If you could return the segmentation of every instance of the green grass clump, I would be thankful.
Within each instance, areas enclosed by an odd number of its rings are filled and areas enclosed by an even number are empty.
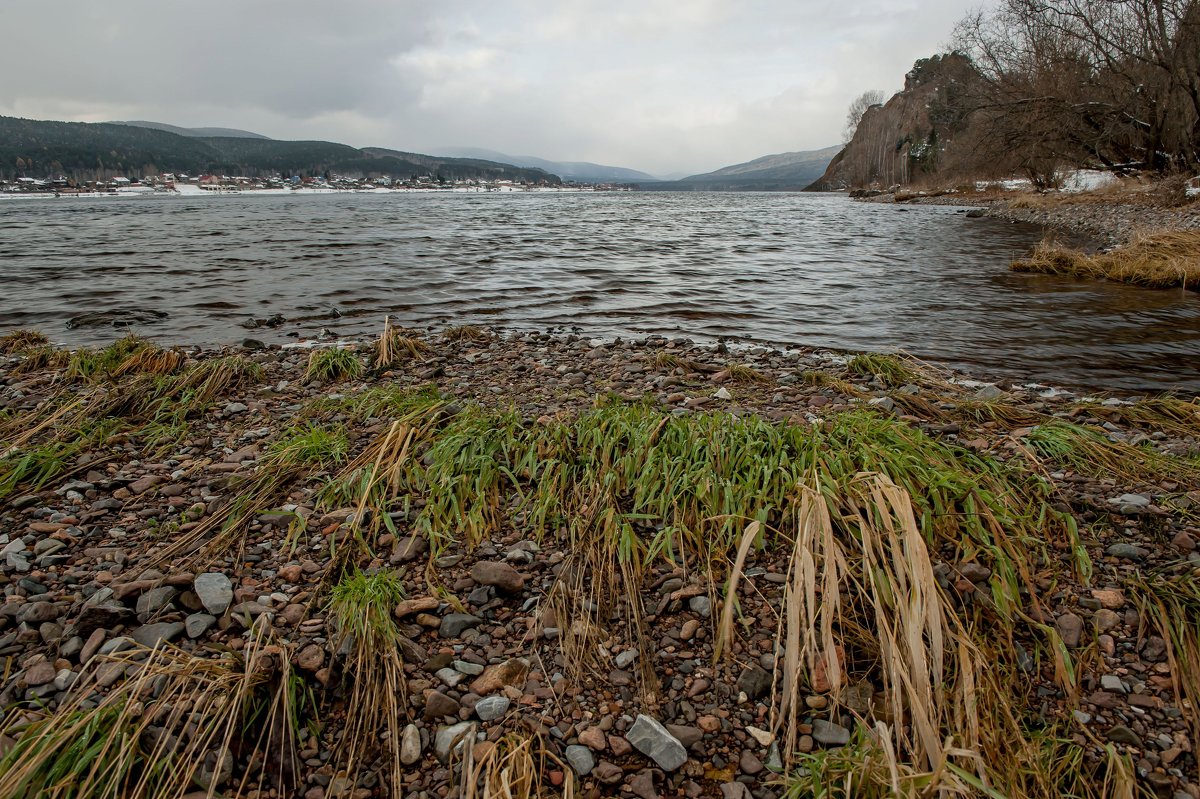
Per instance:
[[[361,376],[364,371],[363,363],[353,351],[336,347],[324,349],[314,350],[309,360],[305,373],[305,379],[311,381],[334,382],[344,379],[353,379]]]
[[[446,403],[435,387],[431,386],[416,389],[394,384],[374,384],[362,390],[340,395],[335,398],[320,397],[308,402],[302,413],[306,417],[321,418],[343,415],[351,420],[360,422],[375,418],[395,418],[406,417],[414,412],[430,410]]]
[[[1200,436],[1200,398],[1189,400],[1167,395],[1144,399],[1131,404],[1107,405],[1096,402],[1080,403],[1077,407],[1092,415],[1150,430],[1159,430],[1178,436]]]
[[[328,428],[310,424],[303,427],[292,428],[280,439],[272,444],[263,458],[264,464],[272,468],[312,467],[325,468],[345,462],[349,447],[349,443],[345,429],[340,426]]]
[[[1175,574],[1165,572],[1135,577],[1130,586],[1141,608],[1143,617],[1150,620],[1168,646],[1168,655],[1176,694],[1185,697],[1194,709],[1200,702],[1200,571],[1188,564],[1180,564]],[[1191,718],[1192,736],[1200,736],[1200,717],[1193,714]]]
[[[1104,433],[1097,429],[1056,419],[1037,425],[1026,437],[1038,456],[1058,465],[1092,477],[1106,477],[1117,476],[1136,481],[1156,481],[1168,479],[1191,481],[1200,480],[1200,473],[1184,460],[1161,453],[1148,445],[1138,446],[1112,440]]]
[[[36,445],[12,450],[0,458],[0,500],[10,496],[19,489],[27,491],[38,491],[54,480],[70,472],[80,455],[102,442],[116,430],[116,424],[110,420],[90,424],[76,431],[74,435],[62,440],[52,440]]]
[[[656,369],[667,370],[682,369],[687,372],[696,372],[701,371],[706,367],[695,360],[684,358],[677,354],[666,351],[660,351],[654,357],[652,363]]]
[[[400,636],[393,617],[394,608],[404,597],[403,583],[396,572],[385,571],[369,574],[356,570],[340,581],[333,589],[329,608],[337,622],[339,631],[345,636],[353,636],[356,642],[364,642],[371,646],[394,645]]]
[[[400,796],[403,774],[399,756],[401,720],[407,713],[406,679],[399,647],[400,633],[393,615],[395,607],[404,597],[403,584],[397,572],[383,571],[369,575],[354,569],[333,588],[329,609],[339,631],[342,645],[349,644],[345,677],[348,681],[348,707],[355,709],[347,718],[335,755],[337,773],[356,776],[376,761],[382,762],[383,779],[388,782],[393,796]]]

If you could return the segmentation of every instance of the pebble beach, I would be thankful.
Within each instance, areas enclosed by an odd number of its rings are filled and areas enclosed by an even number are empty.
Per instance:
[[[889,723],[903,744],[910,700],[900,702],[879,649],[842,620],[836,646],[787,651],[796,562],[805,492],[769,496],[774,477],[764,475],[759,500],[732,487],[734,441],[776,434],[856,459],[910,497],[927,538],[931,603],[979,654],[981,677],[1009,687],[1005,701],[1096,774],[1122,757],[1129,770],[1107,772],[1159,796],[1198,797],[1196,616],[1166,626],[1155,607],[1199,608],[1185,588],[1200,576],[1200,409],[1194,398],[1110,397],[1064,387],[980,380],[908,359],[807,350],[730,349],[659,337],[618,341],[473,328],[400,330],[385,364],[375,338],[304,348],[161,349],[145,344],[138,363],[156,379],[120,368],[80,377],[64,357],[14,343],[0,360],[0,409],[6,469],[0,500],[0,652],[8,661],[0,699],[28,708],[5,728],[8,751],[26,725],[69,708],[95,707],[151,672],[168,681],[162,655],[287,677],[305,688],[305,720],[265,766],[252,746],[225,750],[215,738],[198,753],[193,795],[456,797],[467,774],[528,751],[546,788],[582,796],[778,798],[787,792],[789,775],[862,742],[862,730]],[[554,489],[559,515],[526,500],[550,492],[545,463],[585,462],[585,432],[619,423],[651,429],[647,453],[672,436],[708,441],[713,481],[731,480],[720,502],[694,487],[670,495],[696,517],[678,518],[624,485],[606,495],[638,543],[629,558],[595,543],[597,497],[582,480],[605,469],[578,465],[578,490]],[[837,437],[844,425],[914,446],[934,459],[1028,490],[1044,518],[1026,528],[997,514],[993,545],[971,547],[938,538],[946,501],[961,514],[983,501],[970,490],[935,486],[920,470]],[[347,638],[337,587],[383,573],[395,588],[385,618],[396,718],[350,743],[363,713],[363,633]],[[155,379],[195,387],[199,367],[220,362],[228,378],[168,424],[125,401]],[[537,462],[478,452],[454,437],[470,418],[476,431],[510,429],[514,441],[536,441]],[[105,409],[107,424],[68,446],[72,406]],[[359,366],[317,375],[313,353],[338,348]],[[62,459],[39,470],[13,468],[22,453],[61,446]],[[442,526],[447,495],[486,506],[458,511],[470,524]],[[1000,540],[1028,533],[1043,538],[1023,557]],[[142,734],[181,735],[170,720],[148,717]],[[857,607],[855,582],[833,582],[845,608]],[[302,462],[285,458],[301,439],[322,444]],[[647,456],[645,474],[661,468],[659,487],[684,479]],[[706,549],[687,537],[729,534],[733,543]],[[758,513],[727,524],[715,512],[725,507]],[[379,478],[391,454],[402,451],[395,480]],[[467,467],[472,456],[503,467],[498,475]]]

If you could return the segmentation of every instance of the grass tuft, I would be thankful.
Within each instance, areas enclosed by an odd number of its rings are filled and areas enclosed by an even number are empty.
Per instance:
[[[392,325],[389,318],[385,318],[384,328],[375,346],[372,356],[373,365],[377,369],[391,368],[403,360],[421,360],[429,350],[429,346],[417,336],[396,328]]]
[[[1048,240],[1038,245],[1029,258],[1015,261],[1009,267],[1014,271],[1110,280],[1155,288],[1179,287],[1197,289],[1200,285],[1200,231],[1141,233],[1127,244],[1104,253],[1092,254],[1061,246]]]
[[[270,446],[263,459],[265,465],[270,468],[288,468],[306,467],[323,469],[343,463],[346,459],[349,448],[349,443],[345,429],[341,426],[328,428],[310,424],[306,426],[293,428]]]
[[[509,732],[487,747],[485,752],[477,761],[474,756],[474,747],[470,745],[463,746],[463,783],[461,796],[465,799],[546,799],[553,797],[572,799],[577,796],[577,784],[574,770],[553,752],[540,735],[532,735],[519,732]],[[547,776],[552,769],[563,774],[563,784],[555,789]]]
[[[738,383],[766,383],[770,382],[770,378],[766,375],[750,366],[738,363],[734,363],[728,365],[725,369],[731,382]]]
[[[1053,418],[1033,428],[1026,437],[1037,456],[1053,463],[1091,477],[1104,478],[1116,475],[1129,480],[1155,482],[1168,479],[1200,481],[1200,472],[1185,460],[1164,454],[1147,445],[1139,446],[1112,440],[1099,430]]]
[[[476,342],[486,340],[490,338],[490,334],[481,328],[473,325],[461,325],[450,327],[443,331],[442,336],[449,341],[460,342],[469,341]]]
[[[0,337],[0,354],[12,354],[51,345],[50,339],[39,331],[28,329],[17,329]]]
[[[0,796],[48,799],[180,797],[198,788],[208,795],[245,795],[248,789],[291,796],[298,783],[297,737],[312,705],[300,699],[288,659],[279,656],[280,646],[269,644],[265,626],[257,627],[244,655],[209,659],[190,656],[175,649],[135,650],[93,658],[70,693],[54,711],[11,707],[0,731],[10,743],[0,762]],[[107,669],[127,675],[104,693],[98,693],[97,677]]]
[[[360,377],[364,371],[363,363],[352,350],[335,347],[315,350],[311,354],[305,373],[305,379],[309,381],[336,382],[345,379],[354,379]]]
[[[402,581],[396,572],[381,572],[369,575],[356,570],[343,578],[333,589],[329,608],[340,635],[341,646],[349,648],[344,675],[349,682],[348,706],[355,710],[348,715],[336,755],[338,771],[353,780],[376,759],[381,737],[387,750],[384,778],[393,796],[402,796],[402,770],[400,759],[401,718],[407,715],[406,681],[399,647],[400,633],[393,616],[394,609],[404,596]]]
[[[876,378],[889,387],[896,387],[916,383],[919,375],[906,358],[897,355],[887,354],[861,353],[852,357],[846,364],[851,373],[859,376]]]

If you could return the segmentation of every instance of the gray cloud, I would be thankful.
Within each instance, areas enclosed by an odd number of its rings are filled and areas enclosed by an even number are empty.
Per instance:
[[[975,0],[817,2],[750,0],[455,0],[433,3],[416,0],[208,0],[202,4],[152,0],[6,0],[2,13],[8,35],[0,54],[0,114],[86,121],[139,117],[178,124],[244,127],[280,138],[317,138],[422,151],[465,145],[558,159],[584,159],[630,166],[652,172],[703,171],[775,151],[822,147],[837,141],[848,102],[865,88],[897,89],[912,60],[934,52]]]

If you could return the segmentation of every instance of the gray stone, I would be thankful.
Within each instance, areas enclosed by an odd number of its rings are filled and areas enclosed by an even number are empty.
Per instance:
[[[510,699],[504,696],[494,695],[479,700],[476,704],[474,709],[476,714],[481,721],[491,721],[503,717],[509,708],[511,703]]]
[[[127,636],[122,636],[105,641],[101,644],[98,650],[99,655],[108,655],[113,654],[133,648],[136,644],[135,640]]]
[[[1083,619],[1076,614],[1068,612],[1061,615],[1056,619],[1056,628],[1064,643],[1069,648],[1075,648],[1079,646],[1084,626]]]
[[[639,655],[636,649],[629,649],[623,651],[617,655],[614,661],[616,666],[621,669],[626,669],[634,663]]]
[[[159,586],[139,595],[136,605],[137,614],[152,614],[170,605],[178,593],[176,588],[169,586]]]
[[[61,609],[52,602],[43,601],[25,603],[17,613],[17,621],[19,622],[33,625],[53,621],[59,618],[61,614]]]
[[[734,781],[730,782],[722,783],[720,787],[721,795],[721,799],[753,799],[753,795],[745,784]]]
[[[456,724],[440,728],[435,734],[434,751],[437,758],[444,762],[448,760],[452,751],[456,751],[467,737],[473,731],[475,726],[473,722],[461,722]]]
[[[1140,736],[1125,725],[1116,725],[1108,730],[1107,735],[1108,739],[1114,742],[1141,748],[1143,744]]]
[[[483,665],[460,660],[453,661],[453,668],[464,675],[477,676],[483,673],[484,669]]]
[[[215,624],[217,620],[214,616],[204,613],[196,613],[190,615],[185,618],[185,629],[186,633],[189,638],[197,638],[202,635]]]
[[[444,638],[457,638],[466,630],[477,626],[482,623],[482,619],[469,614],[453,613],[443,617],[439,630],[439,634]]]
[[[758,666],[751,666],[744,671],[739,678],[737,684],[738,689],[746,694],[749,698],[754,699],[766,694],[770,690],[772,683],[772,675]]]
[[[401,735],[400,760],[405,765],[412,765],[420,759],[422,750],[422,742],[419,728],[414,724],[409,723],[404,729]]]
[[[721,400],[728,400],[732,399],[732,395],[726,388],[722,386],[714,393],[714,397]]]
[[[436,672],[436,676],[445,683],[448,687],[453,688],[457,686],[466,676],[452,668],[447,667],[441,669]]]
[[[1124,694],[1128,693],[1127,685],[1116,675],[1101,675],[1101,686],[1103,690],[1115,693]]]
[[[223,573],[215,572],[199,574],[194,580],[194,591],[199,597],[203,605],[208,612],[216,616],[221,616],[229,607],[233,599],[233,590],[231,580]]]
[[[1150,498],[1140,494],[1124,494],[1120,496],[1109,500],[1110,503],[1122,506],[1128,506],[1136,508],[1141,508],[1148,507],[1151,503]]]
[[[70,687],[75,681],[78,675],[70,669],[60,669],[57,673],[53,682],[54,689],[57,691],[63,691]]]
[[[813,739],[823,744],[831,746],[845,746],[850,740],[850,731],[846,728],[823,719],[815,719],[813,723]]]
[[[628,742],[667,771],[674,771],[682,766],[687,760],[686,750],[681,742],[677,739],[659,722],[640,713],[626,735]]]
[[[1004,396],[1004,392],[993,384],[986,384],[976,391],[974,397],[976,400],[987,401],[997,400]]]
[[[16,553],[26,552],[27,546],[22,538],[17,538],[6,544],[0,551],[0,556],[5,556]]]
[[[868,401],[868,404],[873,407],[879,408],[887,412],[892,412],[896,407],[893,398],[886,396],[876,397]]]
[[[149,648],[154,648],[179,636],[185,629],[185,624],[181,622],[161,622],[157,623],[144,625],[133,632],[132,637],[138,643]]]
[[[595,766],[595,762],[594,757],[591,751],[587,746],[579,745],[571,745],[566,747],[565,755],[566,759],[574,771],[581,777],[589,774]]]
[[[1147,550],[1130,544],[1120,543],[1109,545],[1105,551],[1107,555],[1114,557],[1131,560],[1140,561],[1149,554]]]
[[[521,591],[524,586],[524,577],[507,563],[498,561],[480,561],[474,565],[470,573],[473,580],[481,585],[494,587],[506,593],[515,593]]]
[[[694,596],[689,601],[689,607],[691,611],[703,618],[708,618],[711,614],[711,599],[707,596]]]

